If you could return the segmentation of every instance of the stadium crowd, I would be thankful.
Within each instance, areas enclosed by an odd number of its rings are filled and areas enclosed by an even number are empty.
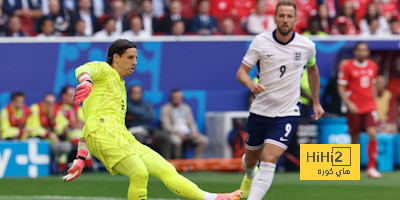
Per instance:
[[[11,96],[9,104],[4,107],[1,111],[0,124],[0,140],[9,141],[25,141],[29,139],[34,139],[47,140],[50,145],[50,149],[53,166],[51,173],[64,173],[70,163],[74,160],[79,138],[81,137],[84,121],[82,106],[74,104],[73,99],[75,88],[70,86],[66,86],[61,91],[58,103],[57,98],[54,94],[45,94],[41,102],[34,103],[30,106],[25,105],[25,95],[21,92],[14,92]],[[188,148],[193,149],[193,158],[200,158],[207,146],[208,142],[208,138],[199,132],[190,107],[184,103],[183,93],[178,89],[173,90],[170,95],[170,101],[161,107],[160,120],[159,124],[155,118],[155,109],[151,103],[142,99],[142,89],[140,85],[134,85],[129,88],[127,107],[126,125],[130,132],[141,142],[149,146],[161,154],[164,158],[169,159],[173,158],[178,159],[185,157],[182,153],[187,152]],[[93,159],[89,156],[85,161],[85,165],[89,170],[93,165]]]
[[[112,37],[149,37],[153,35],[251,35],[275,29],[273,17],[278,0],[0,0],[0,35],[4,37],[15,37],[32,36],[41,37],[64,36],[93,36],[97,38]],[[296,32],[306,35],[361,35],[365,36],[374,35],[381,35],[400,34],[400,17],[399,13],[400,1],[396,0],[295,0],[298,6],[297,15],[299,20],[295,28]]]

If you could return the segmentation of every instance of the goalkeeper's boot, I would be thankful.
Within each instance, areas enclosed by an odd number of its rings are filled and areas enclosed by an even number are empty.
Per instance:
[[[217,198],[216,196],[215,200],[239,200],[241,197],[242,192],[240,189],[235,191],[231,193],[229,193],[217,194]]]
[[[247,198],[249,195],[252,182],[253,179],[249,179],[246,175],[244,175],[240,188],[242,191],[242,196],[243,198]],[[257,172],[258,171],[258,167],[255,167],[255,171]]]

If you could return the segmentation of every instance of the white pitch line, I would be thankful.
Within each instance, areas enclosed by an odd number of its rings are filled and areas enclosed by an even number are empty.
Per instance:
[[[48,195],[35,195],[31,196],[0,196],[0,200],[126,200],[126,198],[105,197],[94,197],[74,196],[66,196]],[[156,199],[147,199],[150,200],[171,200],[169,199],[163,199],[160,198]]]

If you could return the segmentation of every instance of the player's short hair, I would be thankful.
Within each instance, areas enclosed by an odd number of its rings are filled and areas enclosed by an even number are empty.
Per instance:
[[[68,89],[70,88],[75,89],[71,86],[64,86],[61,90],[60,94],[62,97],[62,95],[67,93]]]
[[[130,85],[129,92],[130,93],[134,87],[138,87],[142,90],[143,90],[142,86],[138,84],[135,84],[131,86]]]
[[[368,49],[369,48],[367,43],[364,41],[360,41],[356,43],[353,50],[356,50],[359,46],[360,45],[364,44],[367,45]]]
[[[170,95],[170,99],[169,97],[170,101],[172,100],[172,96],[173,94],[178,92],[182,92],[182,90],[178,88],[175,88],[171,90]]]
[[[52,97],[56,98],[56,96],[52,93],[47,93],[43,96],[43,100],[44,100],[49,97],[51,96]]]
[[[107,64],[112,65],[113,60],[113,56],[115,53],[119,55],[120,56],[125,53],[126,49],[133,48],[137,49],[137,45],[136,44],[125,39],[118,39],[111,44],[108,50],[107,60]]]
[[[297,13],[297,6],[295,1],[293,0],[281,0],[277,3],[275,11],[275,16],[277,15],[277,11],[280,6],[293,6],[295,10],[295,17]]]
[[[25,99],[25,96],[23,92],[17,91],[15,92],[13,92],[10,99],[12,101],[19,97],[24,97]]]
[[[116,21],[116,18],[112,17],[106,17],[108,18],[104,19],[103,24],[102,23],[103,29],[105,27],[107,23],[113,20]]]

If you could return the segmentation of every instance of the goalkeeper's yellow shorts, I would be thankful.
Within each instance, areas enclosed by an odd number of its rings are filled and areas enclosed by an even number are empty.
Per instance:
[[[121,129],[113,128],[113,126],[104,126],[105,124],[102,127],[92,132],[87,134],[85,138],[86,143],[91,154],[100,160],[109,172],[113,175],[119,173],[113,170],[114,165],[126,157],[130,155],[136,155],[141,156],[146,153],[152,150],[148,146],[144,145],[137,141],[133,135],[126,129]]]

